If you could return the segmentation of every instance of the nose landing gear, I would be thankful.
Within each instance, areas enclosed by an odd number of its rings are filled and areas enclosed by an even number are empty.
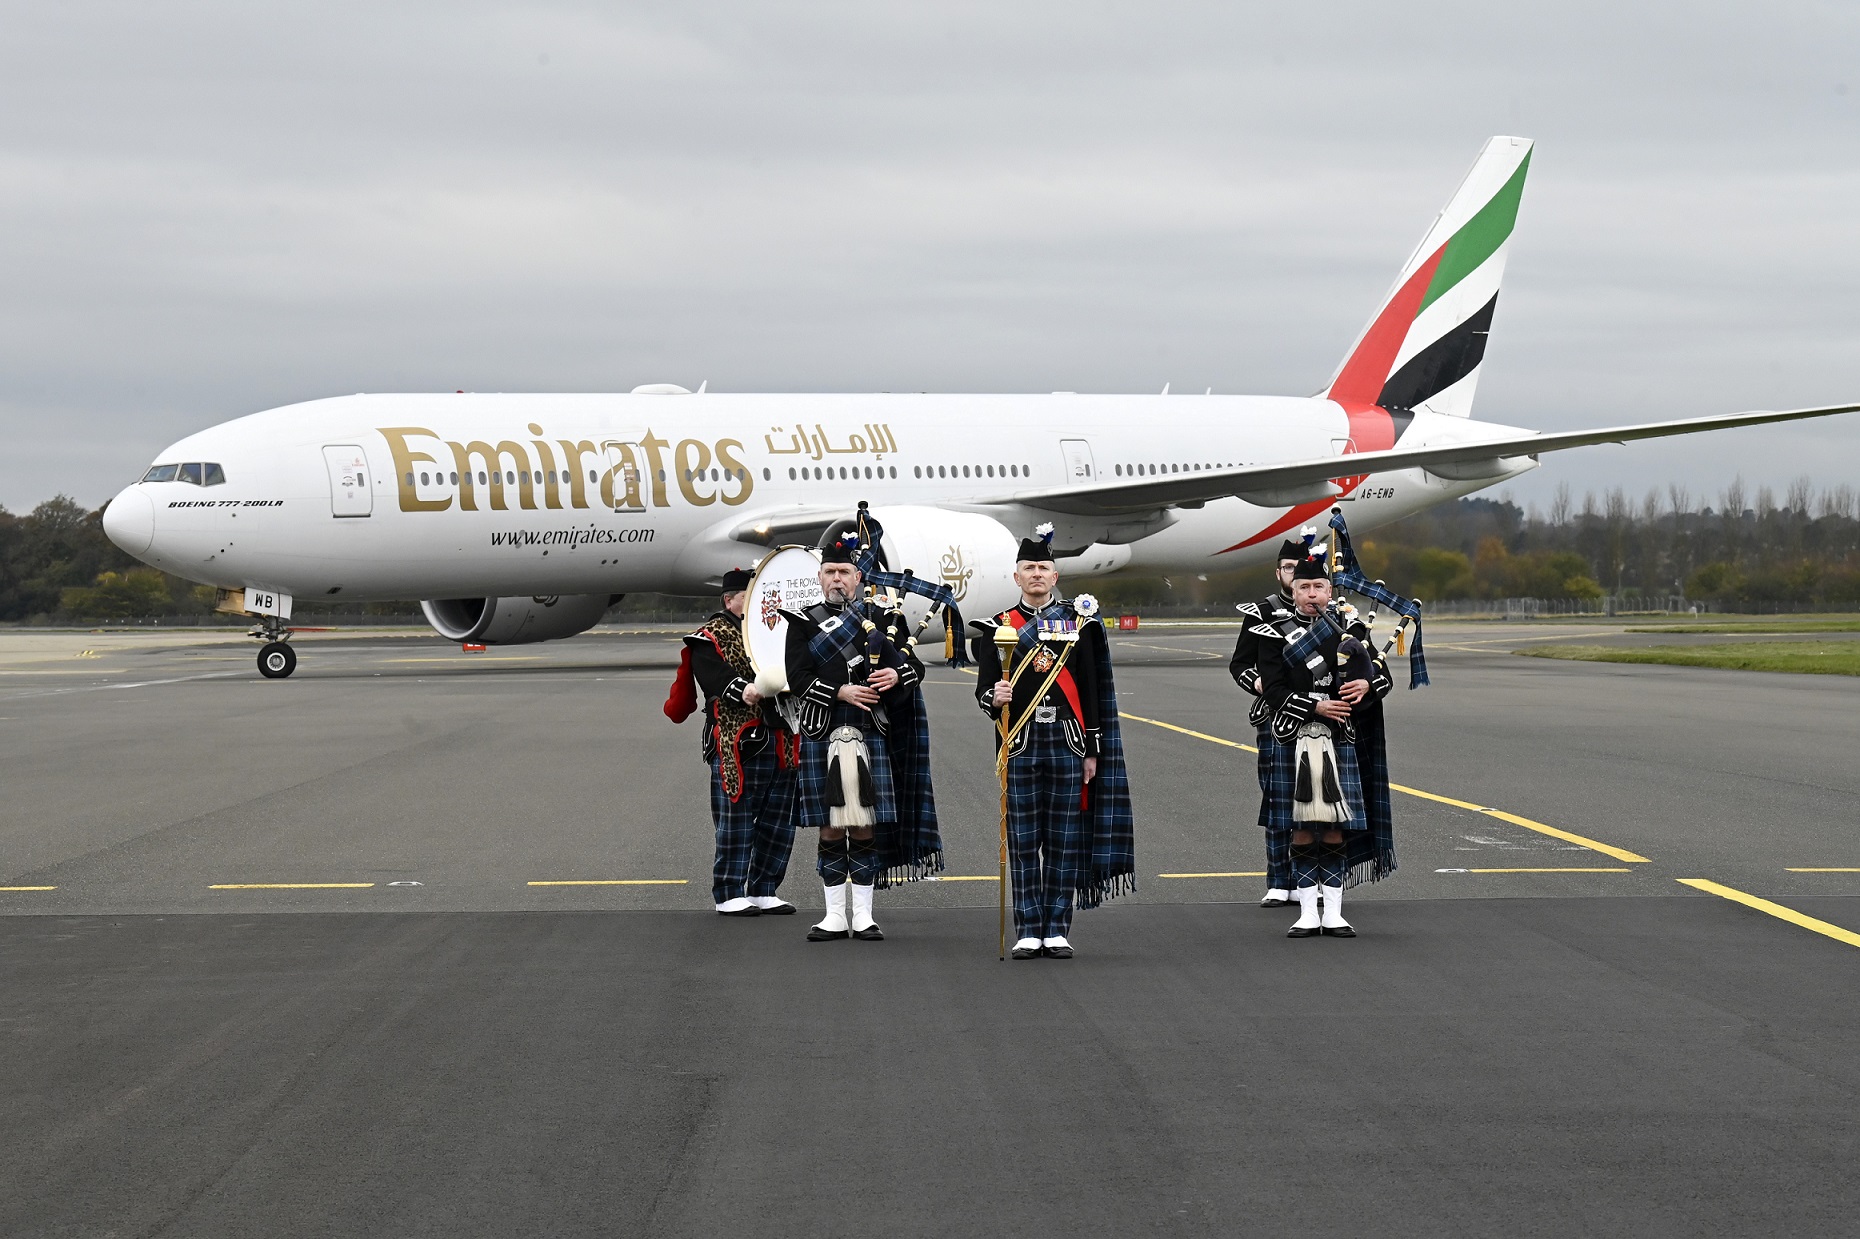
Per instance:
[[[295,651],[288,643],[290,632],[281,616],[260,616],[258,625],[248,635],[266,640],[257,656],[258,670],[263,677],[270,679],[288,678],[295,670],[297,662]]]
[[[264,645],[258,654],[257,663],[261,675],[267,678],[278,679],[285,678],[291,675],[295,668],[297,660],[295,653],[290,645],[281,641],[273,641]]]

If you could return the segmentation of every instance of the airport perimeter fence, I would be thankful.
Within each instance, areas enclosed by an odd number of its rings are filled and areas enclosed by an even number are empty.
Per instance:
[[[1633,615],[1703,614],[1714,610],[1712,604],[1679,596],[1610,595],[1597,598],[1580,599],[1574,598],[1553,599],[1533,598],[1461,599],[1425,602],[1425,615],[1508,620],[1526,620],[1546,617],[1587,616],[1600,618]]]

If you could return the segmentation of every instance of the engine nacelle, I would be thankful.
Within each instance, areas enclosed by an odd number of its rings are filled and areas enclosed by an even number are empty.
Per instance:
[[[1012,605],[1020,595],[1012,577],[1020,538],[991,517],[930,507],[900,506],[871,509],[884,531],[882,548],[891,571],[909,569],[918,577],[950,586],[965,620],[992,616]],[[906,604],[906,614],[914,627],[928,610],[925,600],[912,594]],[[940,623],[925,633],[926,637],[942,634]]]
[[[597,623],[621,595],[598,594],[593,595],[537,597],[467,598],[422,601],[421,606],[429,625],[449,640],[488,645],[524,644],[568,637],[588,630]]]

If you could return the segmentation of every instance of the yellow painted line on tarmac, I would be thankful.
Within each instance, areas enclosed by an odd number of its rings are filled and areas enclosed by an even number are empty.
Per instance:
[[[1485,814],[1554,838],[1577,844],[1624,862],[1635,863],[1651,863],[1648,858],[1632,852],[1503,811],[1487,808],[1480,811]]]
[[[1391,784],[1391,790],[1475,812],[1488,812],[1485,807],[1469,802],[1396,784]]]
[[[631,886],[686,885],[690,881],[686,879],[600,879],[596,880],[552,880],[530,881],[525,884],[531,887],[600,886]]]
[[[1393,791],[1487,815],[1550,837],[1573,843],[1624,862],[1633,863],[1651,863],[1648,858],[1626,850],[1504,811],[1398,784],[1390,784]],[[1259,752],[1256,747],[1210,735],[1163,721],[1121,712],[1119,717],[1145,723],[1219,745],[1254,753]]]
[[[1252,872],[1242,872],[1179,873],[1163,873],[1156,876],[1162,879],[1208,879],[1231,878],[1255,878],[1268,876],[1264,871]]]
[[[936,875],[932,880],[944,882],[997,882],[1001,879],[997,875]]]
[[[1215,744],[1254,753],[1259,752],[1256,747],[1210,735],[1166,722],[1119,711],[1118,717],[1152,725]]]
[[[1799,873],[1860,873],[1860,867],[1838,867],[1834,868],[1788,868],[1786,872]]]
[[[59,888],[55,886],[0,886],[0,892],[38,892],[53,891]]]
[[[256,883],[234,884],[213,884],[208,888],[214,890],[299,890],[322,889],[365,889],[375,887],[375,882],[333,882],[331,883]]]
[[[1626,868],[1542,867],[1544,868],[1490,868],[1436,869],[1435,873],[1498,874],[1546,874],[1569,873],[1627,873],[1632,871]]]
[[[1688,878],[1676,880],[1685,885],[1744,905],[1782,920],[1852,946],[1860,947],[1860,934],[1796,911],[1787,907],[1708,880]]]

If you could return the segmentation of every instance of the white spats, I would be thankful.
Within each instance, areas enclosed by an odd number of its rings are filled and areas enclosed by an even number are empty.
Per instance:
[[[745,897],[738,897],[716,904],[716,912],[727,915],[739,915],[752,910],[759,910],[759,905],[752,899]]]
[[[867,938],[880,937],[873,914],[874,887],[870,885],[858,885],[849,883],[841,889],[851,890],[849,922],[851,930],[856,937]]]
[[[1296,894],[1301,913],[1293,928],[1303,930],[1315,930],[1321,928],[1319,900],[1319,888],[1314,885],[1297,888]]]
[[[1292,901],[1290,890],[1278,888],[1269,888],[1260,902],[1260,907],[1280,907],[1289,905]]]
[[[1031,937],[1027,937],[1016,940],[1013,949],[1018,952],[1030,951],[1037,953],[1042,945],[1042,939]]]
[[[792,910],[794,906],[776,896],[761,896],[759,897],[750,897],[755,906],[763,912],[771,912],[784,909]]]
[[[1341,885],[1322,887],[1322,907],[1321,926],[1325,929],[1336,929],[1349,928],[1348,922],[1343,919],[1342,908],[1344,891]]]
[[[813,927],[813,932],[818,935],[843,937],[848,934],[849,928],[846,914],[849,883],[824,886],[826,910],[823,920]]]

